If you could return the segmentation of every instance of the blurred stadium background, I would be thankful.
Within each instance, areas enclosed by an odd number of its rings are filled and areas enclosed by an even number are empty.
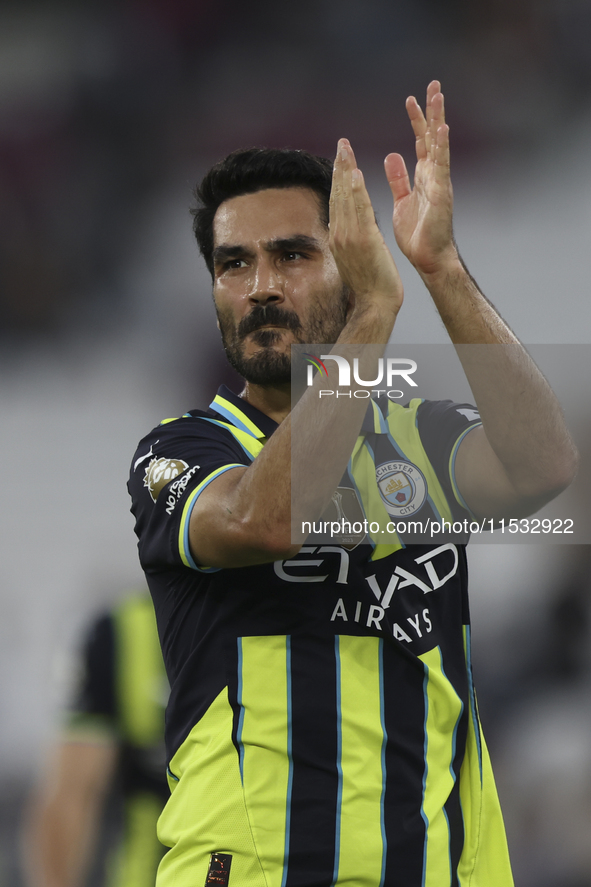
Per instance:
[[[234,148],[251,144],[302,147],[332,157],[338,136],[350,137],[390,243],[389,193],[381,171],[381,158],[394,149],[413,161],[413,140],[403,107],[407,94],[422,98],[430,78],[443,83],[451,130],[457,240],[474,276],[524,342],[566,344],[591,342],[589,263],[591,244],[591,2],[584,0],[302,0],[297,4],[227,0],[95,0],[35,3],[2,1],[0,12],[0,406],[2,417],[3,500],[0,541],[0,886],[21,887],[22,875],[15,846],[24,799],[42,761],[68,681],[68,656],[90,615],[141,583],[125,486],[129,461],[139,438],[160,419],[209,402],[221,380],[232,382],[216,335],[209,280],[192,241],[188,210],[193,185],[212,162]],[[471,559],[476,678],[485,729],[494,756],[518,884],[524,887],[582,887],[591,884],[591,560],[587,546],[472,546]],[[420,284],[402,258],[407,300],[394,338],[399,342],[443,343],[446,336]],[[578,405],[581,441],[587,440],[591,398],[583,390]]]

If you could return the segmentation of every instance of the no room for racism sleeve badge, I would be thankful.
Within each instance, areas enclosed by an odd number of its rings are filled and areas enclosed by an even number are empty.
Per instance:
[[[179,459],[153,458],[149,463],[144,476],[144,486],[147,487],[153,501],[156,502],[158,496],[162,489],[166,485],[189,467],[185,461]]]
[[[426,500],[427,496],[427,484],[423,473],[412,463],[405,461],[393,461],[384,463],[376,467],[376,479],[381,498],[389,515],[393,517],[402,517],[414,513],[420,509]]]

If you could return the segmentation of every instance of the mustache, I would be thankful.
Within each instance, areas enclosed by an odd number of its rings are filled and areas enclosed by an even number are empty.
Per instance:
[[[248,315],[241,320],[237,330],[238,338],[242,339],[251,333],[267,325],[274,325],[284,327],[294,332],[301,329],[301,323],[296,313],[279,307],[275,305],[271,304],[266,306],[255,306]]]

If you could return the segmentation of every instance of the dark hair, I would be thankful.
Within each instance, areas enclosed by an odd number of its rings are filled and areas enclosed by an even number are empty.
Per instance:
[[[213,221],[218,208],[225,201],[234,197],[271,188],[307,187],[314,191],[319,199],[319,208],[322,220],[328,227],[329,215],[329,202],[332,178],[332,161],[301,150],[268,148],[248,148],[235,151],[212,167],[194,191],[197,204],[191,211],[194,218],[193,229],[199,248],[209,270],[213,277]]]

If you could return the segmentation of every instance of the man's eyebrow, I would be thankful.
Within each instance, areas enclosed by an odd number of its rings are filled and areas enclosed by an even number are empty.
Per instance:
[[[222,244],[214,248],[212,255],[214,264],[218,264],[230,259],[240,258],[244,256],[248,257],[252,255],[251,251],[240,245],[226,245]]]
[[[269,252],[282,251],[290,251],[294,252],[301,251],[321,251],[322,247],[321,243],[317,238],[302,234],[299,234],[284,238],[279,238],[269,241],[265,245],[265,250]]]
[[[287,237],[274,239],[266,242],[263,249],[268,252],[282,252],[314,251],[318,252],[322,250],[322,245],[317,238],[302,234],[298,234]],[[213,249],[212,257],[214,264],[221,264],[228,260],[246,257],[252,257],[253,252],[244,246],[237,244],[221,244]]]

